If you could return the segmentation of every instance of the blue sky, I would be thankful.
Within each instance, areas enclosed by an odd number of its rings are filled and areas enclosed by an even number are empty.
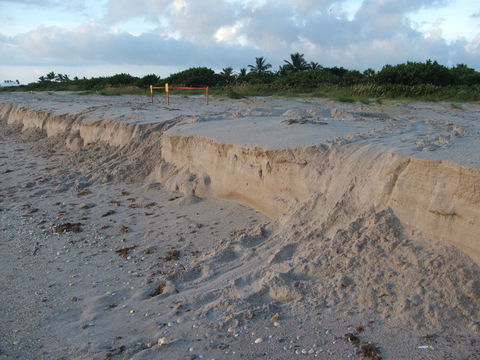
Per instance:
[[[370,67],[377,69],[388,63],[393,64],[410,60],[421,61],[431,58],[450,66],[463,63],[480,70],[480,2],[467,0],[193,0],[0,0],[0,82],[7,79],[29,82],[50,71],[66,73],[72,76],[95,76],[126,72],[136,75],[155,73],[162,76],[192,66],[208,66],[218,70],[230,65],[237,70],[254,62],[255,57],[264,55],[275,68],[294,52],[304,53],[307,59],[328,66],[338,65],[361,70]]]

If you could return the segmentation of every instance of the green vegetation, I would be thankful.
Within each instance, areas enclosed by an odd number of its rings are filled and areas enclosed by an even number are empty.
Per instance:
[[[230,87],[229,86],[226,90],[225,95],[230,98],[233,99],[240,99],[245,97],[243,96],[232,88]]]
[[[212,94],[237,99],[247,96],[307,96],[326,97],[346,102],[381,103],[383,99],[417,99],[433,101],[442,100],[456,102],[480,100],[480,72],[461,64],[450,68],[430,60],[423,62],[411,62],[395,65],[386,65],[379,71],[368,69],[362,72],[341,67],[324,67],[317,63],[306,61],[303,54],[297,52],[291,55],[277,71],[272,70],[272,65],[263,57],[255,57],[255,62],[237,72],[231,67],[226,67],[219,73],[205,67],[196,67],[172,74],[164,79],[152,74],[140,78],[123,73],[108,77],[76,78],[71,79],[67,74],[56,74],[52,72],[40,77],[38,81],[27,85],[1,88],[2,91],[52,91],[67,90],[109,95],[136,94],[140,95],[147,94],[149,85],[161,86],[166,83],[187,86],[210,86]]]
[[[222,75],[216,74],[213,70],[203,67],[196,68],[191,68],[178,73],[173,74],[168,77],[161,82],[166,83],[179,85],[184,86],[214,86],[220,84],[222,79]]]

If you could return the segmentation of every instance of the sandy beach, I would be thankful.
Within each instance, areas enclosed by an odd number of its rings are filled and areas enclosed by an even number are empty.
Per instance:
[[[480,106],[475,103],[452,107],[450,103],[391,102],[373,105],[341,103],[322,99],[251,98],[235,100],[215,97],[207,107],[198,96],[174,96],[169,107],[159,96],[152,105],[147,97],[44,93],[0,93],[0,304],[0,359],[292,359],[480,359]]]

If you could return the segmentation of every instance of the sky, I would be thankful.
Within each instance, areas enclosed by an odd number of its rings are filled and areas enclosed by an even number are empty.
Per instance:
[[[276,68],[294,52],[305,54],[306,61],[315,61],[324,66],[343,66],[350,69],[363,70],[370,67],[379,70],[383,65],[431,59],[448,66],[463,63],[480,71],[480,1],[474,0],[198,0],[0,0],[0,82],[19,79],[23,83],[30,82],[51,71],[82,77],[109,75],[123,72],[139,76],[153,73],[165,77],[171,73],[195,66],[205,66],[218,70],[230,66],[237,70],[255,62],[255,57],[263,56]]]

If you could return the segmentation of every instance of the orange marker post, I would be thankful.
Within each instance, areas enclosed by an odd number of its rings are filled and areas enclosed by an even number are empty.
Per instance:
[[[170,101],[170,96],[169,85],[167,82],[165,85],[166,97],[167,101],[167,105],[169,105]]]

